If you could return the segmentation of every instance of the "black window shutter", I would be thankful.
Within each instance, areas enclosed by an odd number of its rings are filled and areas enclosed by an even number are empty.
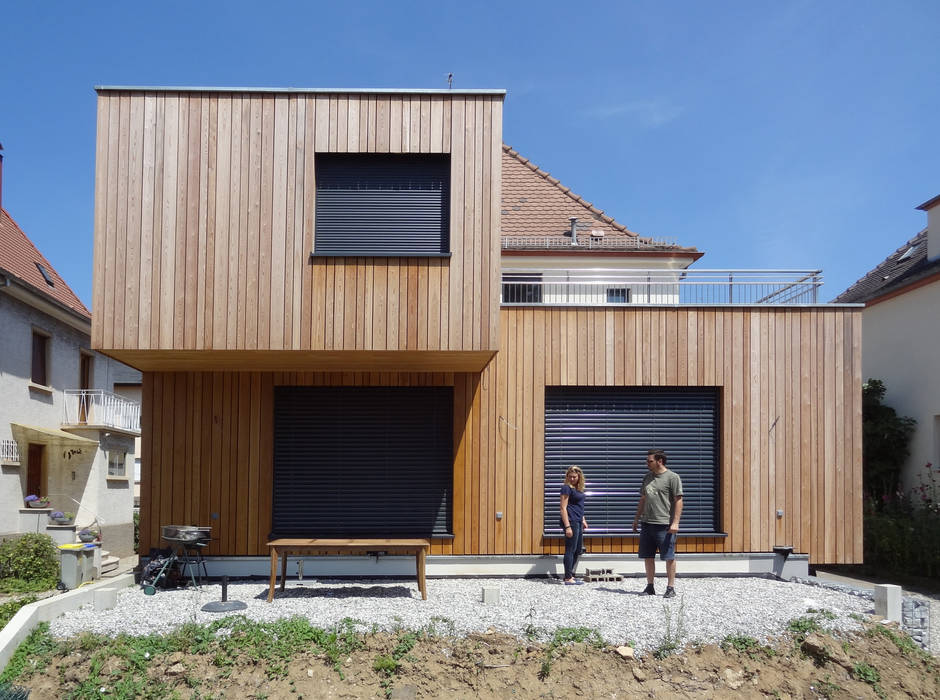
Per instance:
[[[718,435],[717,389],[644,389],[609,387],[547,387],[545,396],[544,531],[545,535],[562,535],[559,523],[559,492],[567,467],[575,463],[584,470],[588,495],[586,517],[590,526],[589,533],[619,535],[631,533],[642,481],[647,472],[646,457],[648,448],[664,449],[668,457],[667,467],[681,476],[684,493],[680,532],[714,533],[717,527]]]
[[[321,154],[316,155],[315,255],[382,256],[439,256],[449,254],[449,205],[450,163],[448,154]]]
[[[452,480],[453,391],[451,387],[275,387],[274,442],[273,537],[423,537],[451,534]]]

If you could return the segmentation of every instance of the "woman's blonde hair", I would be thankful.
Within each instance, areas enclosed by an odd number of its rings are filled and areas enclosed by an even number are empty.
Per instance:
[[[581,468],[576,465],[572,465],[566,470],[565,479],[566,484],[569,477],[567,476],[573,472],[578,473],[578,482],[576,486],[576,490],[583,492],[585,489],[585,478]]]

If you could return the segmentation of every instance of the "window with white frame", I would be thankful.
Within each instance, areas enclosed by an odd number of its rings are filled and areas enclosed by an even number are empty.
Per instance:
[[[627,287],[613,287],[606,290],[606,300],[608,304],[626,304],[631,302],[631,290]]]
[[[126,452],[118,450],[108,450],[108,477],[122,477],[126,476]]]

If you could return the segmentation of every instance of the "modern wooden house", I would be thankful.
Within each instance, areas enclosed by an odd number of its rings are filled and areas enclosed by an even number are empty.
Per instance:
[[[273,90],[98,88],[93,347],[143,371],[141,553],[160,545],[161,524],[213,525],[212,562],[244,571],[264,572],[268,536],[418,536],[431,538],[430,572],[552,569],[563,544],[556,497],[567,463],[581,463],[590,483],[588,551],[633,566],[636,540],[629,531],[647,446],[663,447],[687,485],[679,547],[719,570],[746,570],[778,545],[790,545],[810,563],[861,561],[860,309],[815,303],[819,275],[688,270],[700,251],[642,238],[575,195],[502,143],[503,91]]]

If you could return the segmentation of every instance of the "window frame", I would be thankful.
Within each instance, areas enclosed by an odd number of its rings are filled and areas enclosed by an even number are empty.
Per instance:
[[[692,536],[721,536],[722,510],[720,468],[721,440],[721,388],[713,386],[695,387],[661,386],[628,387],[588,386],[546,386],[544,406],[543,515],[543,537],[564,537],[559,522],[559,492],[567,465],[578,464],[584,470],[588,494],[586,517],[592,526],[585,536],[612,537],[633,537],[632,522],[639,499],[639,489],[646,472],[646,452],[648,448],[663,448],[669,457],[668,467],[683,479],[683,516],[679,532]]]
[[[108,478],[117,478],[122,479],[127,477],[127,454],[126,450],[114,449],[110,449],[107,451],[108,459],[108,470],[107,474]],[[112,471],[112,465],[116,463],[114,459],[115,455],[120,455],[121,473],[116,473]]]
[[[30,379],[31,383],[39,387],[48,388],[52,386],[51,377],[51,341],[52,337],[50,333],[39,328],[31,327],[31,342]],[[43,346],[37,349],[37,342],[40,338]],[[41,363],[41,367],[37,367],[37,360]],[[39,373],[43,376],[40,381]]]
[[[632,289],[628,286],[622,287],[610,287],[606,288],[606,303],[619,305],[624,304],[630,304],[632,297]],[[615,296],[623,298],[611,298]]]
[[[451,256],[450,217],[451,203],[451,157],[449,153],[349,153],[319,152],[315,155],[315,196],[314,247],[310,257],[410,257],[445,258]]]
[[[504,273],[501,279],[501,304],[525,305],[530,304],[542,304],[544,299],[544,278],[542,272],[535,271],[531,273],[522,272]]]

